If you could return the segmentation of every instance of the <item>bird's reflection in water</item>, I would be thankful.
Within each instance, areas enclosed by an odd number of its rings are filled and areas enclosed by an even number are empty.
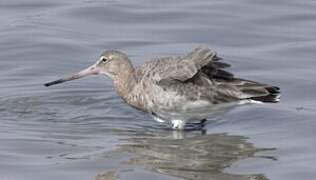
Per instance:
[[[267,179],[263,174],[247,175],[228,174],[223,170],[237,161],[249,157],[254,157],[256,152],[262,151],[271,149],[259,149],[254,147],[251,143],[247,142],[247,138],[242,136],[236,136],[224,134],[206,134],[206,132],[196,131],[189,132],[160,130],[160,132],[156,131],[148,132],[142,134],[134,134],[134,137],[126,139],[128,143],[121,146],[123,151],[131,153],[133,157],[128,160],[127,164],[145,166],[148,170],[166,175],[188,179],[196,180],[205,179],[223,179],[227,180],[252,179],[264,180]]]

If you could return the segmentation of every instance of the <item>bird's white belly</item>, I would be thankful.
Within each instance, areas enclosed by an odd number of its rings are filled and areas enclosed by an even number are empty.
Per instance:
[[[215,105],[203,102],[203,103],[197,105],[197,104],[193,103],[189,103],[185,105],[179,105],[179,107],[175,108],[167,109],[169,108],[162,108],[156,109],[155,113],[156,113],[159,118],[165,120],[172,120],[176,119],[188,121],[193,120],[199,120],[207,118],[227,111],[238,105],[238,102]]]
[[[200,120],[205,119],[212,117],[215,117],[235,107],[240,104],[240,101],[235,101],[237,102],[219,104],[215,105],[210,103],[206,101],[198,101],[194,102],[188,102],[185,104],[179,103],[177,107],[178,108],[172,108],[168,109],[167,107],[156,108],[155,113],[154,119],[159,122],[164,122],[171,123],[173,128],[176,129],[183,129],[186,123],[192,121]]]
[[[171,122],[174,128],[179,129],[183,129],[186,122],[197,120],[200,120],[215,116],[231,109],[239,104],[243,104],[248,102],[237,101],[228,103],[213,104],[206,100],[189,100],[185,97],[180,95],[175,92],[164,92],[159,88],[155,88],[150,97],[152,98],[150,108],[154,115],[155,120],[159,122]]]

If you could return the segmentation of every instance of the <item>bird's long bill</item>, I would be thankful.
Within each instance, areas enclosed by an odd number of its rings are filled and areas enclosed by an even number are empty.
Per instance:
[[[59,79],[56,80],[51,82],[46,83],[43,85],[47,87],[49,86],[62,83],[64,82],[73,80],[81,78],[86,76],[95,74],[99,74],[99,71],[97,67],[95,66],[97,65],[93,65],[89,67],[71,76],[66,77]]]

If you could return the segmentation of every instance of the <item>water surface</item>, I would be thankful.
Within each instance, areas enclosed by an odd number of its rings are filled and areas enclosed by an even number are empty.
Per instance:
[[[315,32],[316,26],[316,2],[311,0],[297,1],[292,0],[270,1],[231,0],[211,1],[202,0],[188,1],[165,0],[161,1],[146,0],[92,0],[62,1],[22,0],[18,1],[1,0],[0,5],[0,73],[1,77],[0,90],[0,179],[16,180],[95,179],[164,179],[168,180],[189,179],[243,179],[285,179],[314,179],[316,175],[315,99],[316,85],[316,56],[315,52],[316,42]],[[216,50],[220,56],[233,65],[232,70],[237,76],[280,86],[282,90],[282,99],[280,103],[239,107],[221,117],[219,121],[208,123],[204,131],[174,132],[155,122],[148,115],[128,107],[116,94],[109,79],[102,77],[91,77],[57,86],[46,88],[41,84],[46,82],[77,71],[94,63],[103,49],[117,49],[126,52],[137,66],[152,57],[184,54],[201,43]]]

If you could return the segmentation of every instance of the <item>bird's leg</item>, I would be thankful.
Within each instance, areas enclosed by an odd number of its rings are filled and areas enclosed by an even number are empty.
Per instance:
[[[208,119],[202,119],[200,122],[200,127],[203,128],[206,126],[207,120]]]
[[[206,124],[207,119],[203,119],[198,122],[187,123],[189,129],[192,130],[200,130],[204,128]]]
[[[160,118],[157,116],[155,116],[153,115],[154,120],[160,123],[164,123],[166,121],[164,119]]]

